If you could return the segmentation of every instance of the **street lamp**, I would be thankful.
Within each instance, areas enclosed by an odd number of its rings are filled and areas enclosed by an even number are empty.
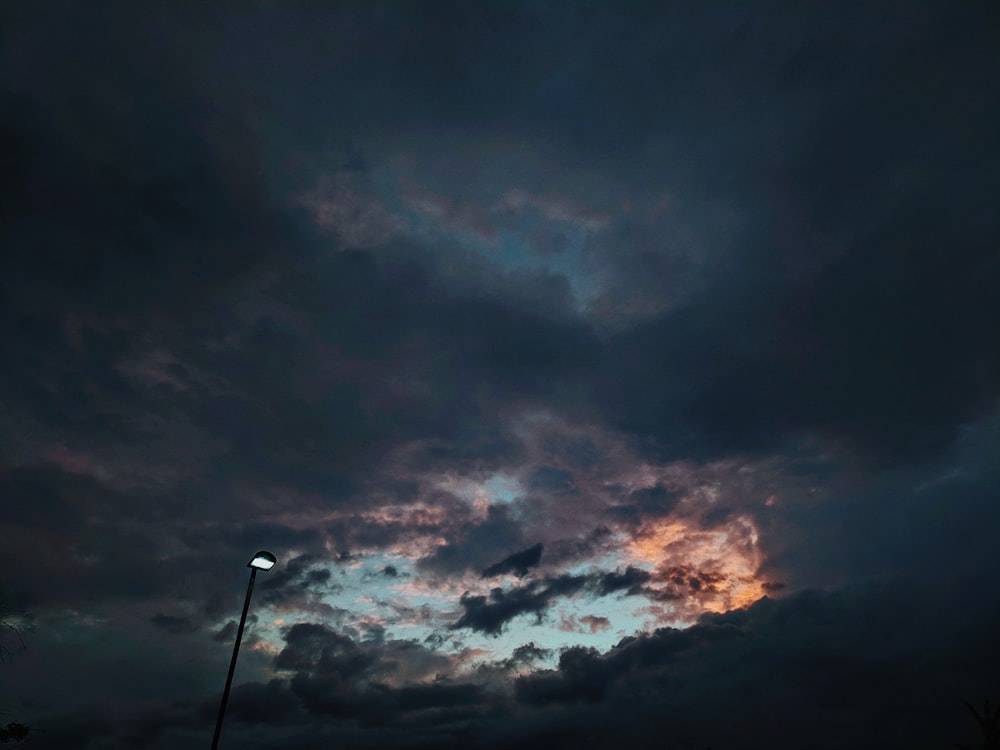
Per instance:
[[[251,599],[256,574],[258,570],[268,571],[276,564],[276,558],[272,553],[262,550],[254,555],[248,564],[251,571],[247,592],[237,633],[232,657],[219,710],[217,721],[211,747],[212,750],[217,750],[223,721],[236,665],[240,645]]]

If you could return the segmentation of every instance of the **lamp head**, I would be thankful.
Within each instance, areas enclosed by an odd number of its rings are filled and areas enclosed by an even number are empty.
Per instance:
[[[276,558],[272,553],[262,550],[256,553],[248,564],[248,567],[266,571],[273,567],[276,562]]]

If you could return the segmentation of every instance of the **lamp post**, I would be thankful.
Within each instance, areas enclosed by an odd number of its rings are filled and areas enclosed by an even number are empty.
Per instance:
[[[211,746],[211,750],[217,750],[219,740],[224,717],[238,656],[239,649],[244,629],[252,594],[256,574],[258,570],[267,571],[275,565],[276,559],[272,553],[262,550],[255,554],[248,564],[251,571],[247,592],[237,633],[232,657],[219,710],[217,721]]]

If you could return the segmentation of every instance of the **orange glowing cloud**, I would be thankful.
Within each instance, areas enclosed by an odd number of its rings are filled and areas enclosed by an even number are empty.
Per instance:
[[[689,617],[705,612],[721,612],[750,605],[766,593],[765,581],[758,574],[763,558],[758,542],[758,533],[751,519],[742,515],[729,521],[725,526],[708,530],[698,528],[690,521],[673,519],[649,525],[628,543],[627,548],[630,563],[653,571],[654,591],[671,603],[667,608],[673,616]]]

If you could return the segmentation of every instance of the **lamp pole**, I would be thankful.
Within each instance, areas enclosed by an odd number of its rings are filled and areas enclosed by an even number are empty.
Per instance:
[[[246,596],[238,628],[231,661],[221,701],[212,743],[211,750],[217,750],[227,703],[235,670],[242,637],[248,612],[257,570],[268,570],[275,565],[276,559],[272,553],[263,550],[256,553],[248,564],[251,571]]]

